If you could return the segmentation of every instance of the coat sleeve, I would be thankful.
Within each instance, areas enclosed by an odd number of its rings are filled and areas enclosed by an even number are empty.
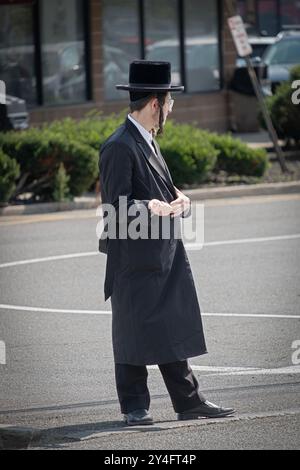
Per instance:
[[[125,144],[114,141],[100,150],[99,168],[100,172],[100,189],[102,202],[108,203],[113,205],[115,209],[118,222],[124,222],[121,217],[125,213],[127,217],[127,222],[129,223],[138,216],[138,210],[144,211],[146,206],[148,218],[148,223],[151,219],[151,212],[148,206],[150,199],[134,199],[132,194],[133,162],[133,155],[131,149]],[[126,196],[125,204],[127,205],[126,210],[119,211],[121,208],[119,199],[120,196]],[[128,216],[128,209],[134,205],[133,215]],[[124,205],[122,200],[121,204]]]

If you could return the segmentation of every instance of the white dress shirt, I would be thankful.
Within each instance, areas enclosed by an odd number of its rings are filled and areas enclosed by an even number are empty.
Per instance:
[[[149,145],[152,151],[154,151],[153,147],[151,143],[153,141],[153,137],[151,132],[148,131],[138,122],[129,114],[128,113],[128,117],[131,122],[135,125],[141,134]]]

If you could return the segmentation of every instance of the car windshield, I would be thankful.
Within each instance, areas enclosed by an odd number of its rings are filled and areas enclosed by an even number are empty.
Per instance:
[[[186,48],[186,59],[189,65],[189,68],[193,69],[197,69],[201,67],[216,67],[218,60],[217,56],[218,52],[217,45],[215,44],[207,44],[205,45],[195,45],[197,46],[191,45]]]
[[[264,56],[264,62],[268,65],[295,64],[300,64],[300,38],[297,38],[288,40],[284,41],[281,41],[271,46],[266,52]]]

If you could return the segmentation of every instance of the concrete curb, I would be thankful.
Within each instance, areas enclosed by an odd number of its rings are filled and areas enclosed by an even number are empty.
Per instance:
[[[5,425],[0,425],[0,449],[10,450],[11,449],[27,449],[30,443],[32,447],[38,447],[55,443],[82,442],[112,436],[128,434],[137,434],[143,432],[158,432],[194,427],[201,427],[214,424],[218,425],[268,418],[274,418],[299,415],[300,408],[293,408],[276,411],[269,411],[249,413],[244,413],[232,415],[222,418],[210,418],[194,419],[183,421],[179,421],[175,419],[170,421],[155,421],[153,426],[141,426],[143,425],[129,427],[120,423],[116,425],[112,424],[109,426],[102,427],[91,424],[90,426],[84,425],[67,426],[62,428],[42,429],[37,429],[17,427]]]
[[[75,210],[84,210],[96,208],[100,204],[101,200],[97,197],[92,198],[84,198],[84,200],[78,200],[67,202],[41,203],[26,205],[13,205],[0,208],[0,215],[6,216],[21,215],[40,214],[47,213],[68,211]]]
[[[244,184],[220,187],[208,187],[192,189],[187,189],[181,190],[192,200],[201,200],[238,197],[265,195],[274,195],[281,194],[300,193],[300,180],[295,181],[272,183]],[[6,216],[39,214],[64,211],[77,210],[84,210],[97,208],[101,204],[101,200],[98,195],[97,197],[81,198],[77,200],[69,202],[44,203],[27,205],[17,205],[0,208],[0,215]]]
[[[40,437],[40,431],[32,428],[30,428],[8,425],[0,425],[0,450],[26,449],[27,449],[30,443],[34,440],[38,440]]]
[[[191,200],[199,200],[223,198],[227,198],[249,196],[270,195],[300,193],[300,180],[296,181],[288,182],[253,184],[247,185],[246,184],[221,187],[207,188],[201,188],[190,190],[182,190]]]

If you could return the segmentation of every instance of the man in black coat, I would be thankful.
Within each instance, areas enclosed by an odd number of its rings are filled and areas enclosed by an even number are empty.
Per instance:
[[[123,124],[101,146],[99,163],[101,196],[103,207],[109,216],[106,221],[108,230],[100,240],[99,249],[107,254],[106,274],[104,287],[105,301],[111,296],[112,314],[112,334],[116,384],[121,410],[128,425],[153,424],[153,419],[149,413],[150,397],[147,385],[147,365],[157,364],[162,374],[178,419],[193,419],[200,416],[211,417],[225,416],[234,412],[233,408],[222,408],[209,402],[199,390],[199,383],[186,359],[207,353],[199,304],[189,261],[180,234],[180,217],[189,217],[191,213],[191,200],[174,186],[170,172],[154,136],[163,132],[164,123],[174,104],[170,92],[182,91],[184,87],[171,85],[171,68],[169,62],[134,61],[130,66],[129,85],[117,85],[116,88],[130,91],[130,113]],[[156,226],[155,238],[151,229]]]

